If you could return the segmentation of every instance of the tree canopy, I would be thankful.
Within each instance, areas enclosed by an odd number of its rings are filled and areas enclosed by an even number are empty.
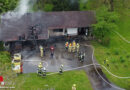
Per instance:
[[[49,11],[72,11],[79,10],[79,4],[78,0],[37,0],[37,2],[34,6],[34,10],[38,10]]]
[[[16,7],[19,0],[0,0],[0,13],[6,12],[10,10],[14,10]]]
[[[111,29],[112,30],[116,30],[117,28],[116,22],[118,21],[119,15],[115,12],[109,12],[108,9],[108,7],[107,9],[104,5],[103,7],[101,7],[95,12],[97,12],[96,15],[97,23],[93,25],[93,34],[94,34],[96,38],[100,39],[102,42],[103,43],[105,44],[104,41],[106,42],[108,40],[107,44],[108,44],[110,37],[109,38],[110,34]]]

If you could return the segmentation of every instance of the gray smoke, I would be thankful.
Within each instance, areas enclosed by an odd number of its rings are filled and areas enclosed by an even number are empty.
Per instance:
[[[26,13],[31,10],[32,7],[36,1],[37,0],[20,0],[18,5],[15,10],[11,11],[10,11],[6,13],[1,16],[1,19],[10,19],[14,20],[18,19]]]
[[[27,24],[26,18],[28,18],[28,17],[25,18],[25,14],[27,16],[26,13],[30,11],[31,11],[33,5],[35,4],[36,0],[20,0],[18,6],[12,11],[10,11],[6,13],[1,15],[0,31],[0,41],[7,38],[5,37],[8,37],[8,33],[7,35],[3,35],[3,33],[7,33],[9,32],[5,30],[13,30],[11,31],[16,33],[12,34],[12,36],[17,35],[17,36],[21,35],[20,33],[22,32],[17,32],[17,29],[18,31],[20,27],[21,30],[25,30],[27,29],[26,24]]]

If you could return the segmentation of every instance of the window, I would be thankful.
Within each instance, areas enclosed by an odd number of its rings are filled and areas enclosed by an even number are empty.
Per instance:
[[[53,32],[63,32],[63,29],[54,29]]]

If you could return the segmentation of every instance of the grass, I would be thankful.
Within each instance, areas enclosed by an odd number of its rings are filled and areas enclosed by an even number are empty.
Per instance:
[[[12,62],[10,60],[10,56],[9,52],[5,51],[0,51],[0,63],[4,64],[7,63]]]
[[[130,41],[130,10],[126,9],[124,9],[122,13],[121,11],[121,15],[120,22],[118,24],[119,27],[117,31],[124,37],[129,41]]]
[[[77,90],[92,90],[92,88],[88,79],[85,72],[81,70],[79,71],[69,71],[65,72],[61,75],[57,74],[45,77],[45,78],[39,76],[35,73],[25,74],[19,75],[15,80],[16,85],[14,86],[16,86],[16,90],[37,90],[39,89],[42,90],[40,89],[44,90],[48,88],[50,89],[53,88],[56,90],[71,90],[73,84],[76,84],[77,86]]]
[[[130,75],[130,44],[127,43],[121,39],[118,35],[113,32],[112,32],[110,36],[111,36],[110,45],[107,47],[105,47],[96,42],[93,41],[92,43],[95,48],[95,56],[98,62],[101,64],[106,66],[108,69],[110,71],[114,74],[118,76],[127,77],[129,77]],[[125,10],[123,14],[121,14],[120,21],[118,23],[118,29],[117,31],[124,37],[128,40],[130,41],[130,16],[128,15],[129,11]],[[119,86],[126,89],[130,89],[130,79],[120,79],[112,76],[107,72],[103,69],[103,70],[110,81]],[[107,58],[108,60],[107,64],[108,62],[110,65],[110,67],[107,67],[107,66],[108,65],[104,64],[104,60]]]

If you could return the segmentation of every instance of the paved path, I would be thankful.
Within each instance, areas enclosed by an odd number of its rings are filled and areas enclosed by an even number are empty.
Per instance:
[[[43,59],[42,60],[39,56],[39,53],[36,53],[36,51],[27,52],[25,51],[22,52],[24,55],[25,56],[23,60],[24,60],[23,68],[23,72],[26,73],[36,72],[37,70],[37,65],[42,61],[44,66],[46,67],[48,72],[55,72],[49,75],[56,74],[59,70],[59,68],[62,63],[64,66],[64,70],[68,71],[69,70],[73,70],[78,68],[76,67],[82,67],[77,69],[81,69],[85,70],[85,71],[88,76],[94,90],[117,90],[121,89],[109,82],[109,81],[104,74],[101,69],[99,65],[98,66],[97,65],[95,70],[95,65],[94,67],[93,64],[94,63],[96,63],[96,65],[98,64],[95,59],[94,57],[93,59],[93,49],[91,47],[87,46],[82,46],[81,51],[84,51],[86,54],[85,58],[85,62],[84,63],[80,63],[77,59],[77,54],[75,53],[68,53],[63,47],[64,45],[60,43],[57,43],[56,45],[54,57],[53,60],[50,56],[50,54],[49,49],[47,53],[46,52],[46,57]],[[88,65],[87,67],[84,65]]]

